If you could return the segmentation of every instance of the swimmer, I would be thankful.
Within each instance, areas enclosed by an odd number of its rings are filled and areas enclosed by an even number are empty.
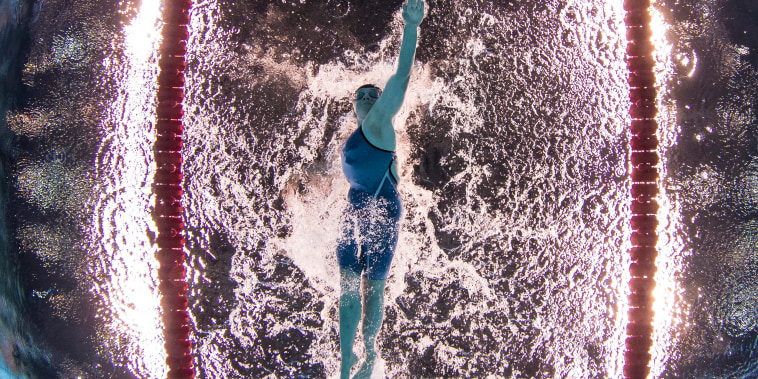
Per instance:
[[[402,105],[409,82],[416,49],[419,25],[424,17],[424,0],[407,0],[402,13],[405,25],[396,73],[388,81],[382,94],[381,88],[368,84],[357,89],[354,104],[358,127],[347,140],[342,151],[342,163],[343,171],[350,185],[348,196],[349,203],[341,220],[341,236],[338,242],[337,252],[341,277],[341,289],[339,310],[341,357],[341,379],[348,379],[357,358],[353,351],[353,345],[358,325],[361,320],[366,357],[354,378],[370,378],[376,359],[375,341],[383,319],[383,295],[387,273],[397,244],[399,223],[402,207],[397,187],[398,181],[397,166],[395,156],[396,138],[392,121]]]

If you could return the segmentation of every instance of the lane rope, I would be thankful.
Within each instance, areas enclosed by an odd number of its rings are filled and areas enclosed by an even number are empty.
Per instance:
[[[652,294],[656,284],[654,277],[657,270],[655,262],[658,252],[656,248],[658,237],[656,229],[658,225],[657,215],[659,206],[656,200],[659,190],[658,183],[659,175],[657,166],[660,160],[658,152],[657,123],[655,119],[658,111],[656,104],[657,90],[655,86],[654,60],[653,56],[654,48],[650,38],[652,34],[649,10],[651,0],[624,0],[627,46],[627,67],[629,71],[628,81],[630,88],[631,139],[629,144],[631,168],[630,176],[631,184],[631,262],[630,269],[628,322],[626,331],[624,377],[632,379],[641,379],[649,376],[653,327],[652,323],[654,315],[653,308],[654,300]]]
[[[182,198],[183,192],[182,155],[184,126],[182,121],[183,111],[185,58],[191,0],[164,0],[162,38],[159,63],[157,119],[156,128],[157,136],[154,146],[154,153],[157,170],[154,179],[153,191],[155,195],[154,219],[158,230],[156,258],[160,264],[158,273],[165,343],[168,371],[167,377],[171,379],[191,379],[195,377],[194,360],[192,353],[191,331],[186,293],[188,288],[185,278],[184,230]]]

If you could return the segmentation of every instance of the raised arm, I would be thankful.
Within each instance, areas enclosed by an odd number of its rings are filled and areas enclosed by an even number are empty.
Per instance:
[[[418,27],[424,16],[424,2],[421,0],[409,0],[403,7],[403,18],[406,24],[404,30],[402,43],[400,51],[397,70],[393,78],[405,79],[407,88],[407,82],[410,77],[410,71],[414,61],[416,47],[418,34]]]
[[[368,114],[364,123],[364,127],[371,125],[387,125],[397,113],[402,105],[409,82],[411,69],[413,65],[418,35],[418,27],[424,16],[424,4],[423,0],[409,0],[403,6],[403,17],[405,25],[398,63],[397,71],[389,80],[386,85],[381,96]]]

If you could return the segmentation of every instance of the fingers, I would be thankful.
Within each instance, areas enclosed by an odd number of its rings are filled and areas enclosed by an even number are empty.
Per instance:
[[[424,0],[406,0],[406,2],[403,6],[403,15],[404,19],[407,17],[411,17],[416,23],[415,19],[420,16],[419,23],[424,16]]]
[[[405,11],[406,7],[416,8],[421,7],[423,10],[423,1],[421,0],[407,0],[406,5],[405,3],[403,7]]]

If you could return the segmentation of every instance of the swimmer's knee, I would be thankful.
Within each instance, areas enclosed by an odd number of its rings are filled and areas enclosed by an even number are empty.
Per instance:
[[[383,294],[386,282],[386,279],[380,279],[376,280],[367,278],[366,281],[367,286],[366,286],[368,294],[378,296],[383,296]]]
[[[361,275],[351,270],[342,268],[341,267],[340,272],[341,277],[340,282],[341,289],[343,293],[351,292],[358,293],[360,289]]]

